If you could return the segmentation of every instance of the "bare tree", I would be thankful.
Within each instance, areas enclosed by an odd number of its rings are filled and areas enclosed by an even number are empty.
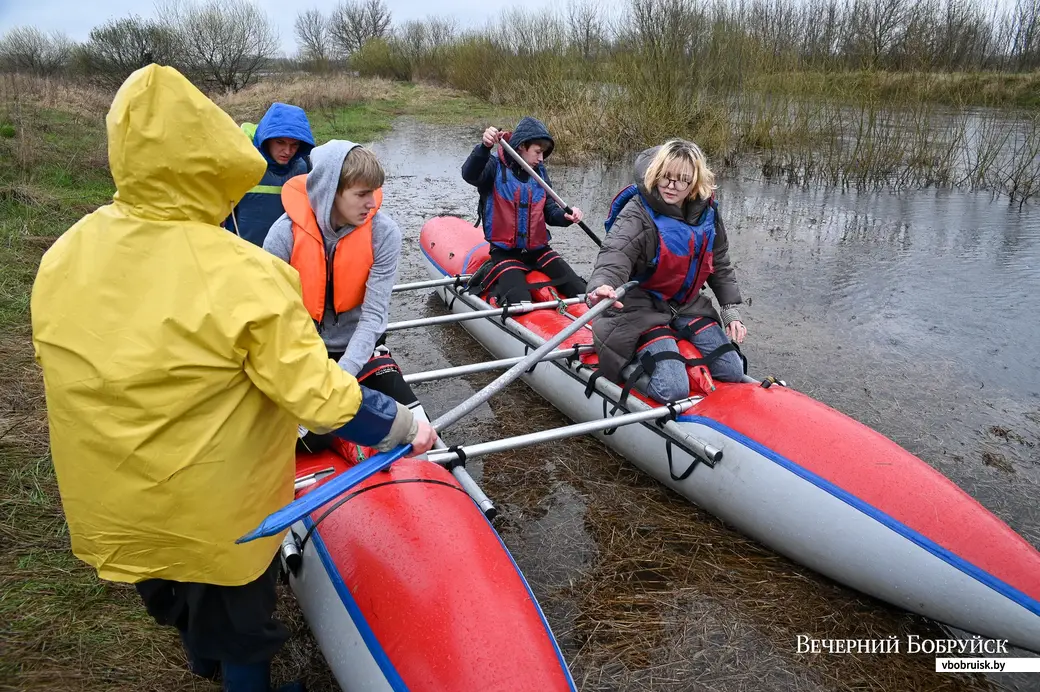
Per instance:
[[[839,0],[812,0],[804,7],[802,56],[814,67],[823,67],[838,56],[840,38],[845,28],[846,19]]]
[[[248,0],[209,0],[201,5],[174,1],[160,7],[160,16],[176,27],[181,36],[185,60],[190,70],[200,79],[224,90],[237,91],[258,79],[261,71],[279,52],[278,36],[265,13]]]
[[[1011,30],[1012,43],[1010,50],[1013,63],[1019,70],[1040,67],[1040,0],[1018,0],[1015,7],[1012,11]]]
[[[111,86],[118,86],[135,70],[151,63],[178,66],[181,52],[177,35],[173,28],[157,21],[146,21],[136,15],[111,21],[91,30],[88,41],[82,46],[79,57],[81,67],[101,83]]]
[[[39,75],[48,76],[59,73],[67,67],[73,54],[75,43],[63,33],[57,32],[47,34],[35,27],[16,27],[6,33],[0,41],[0,63],[6,70],[28,72]]]
[[[301,57],[318,69],[322,71],[326,69],[333,53],[333,41],[331,33],[329,20],[317,9],[312,9],[300,13],[296,19],[294,27]]]
[[[602,10],[597,0],[570,0],[567,6],[567,19],[570,45],[586,60],[591,59],[597,55],[605,40],[605,29]]]
[[[886,58],[898,51],[905,36],[908,25],[916,9],[916,5],[910,0],[851,0],[850,17],[850,51],[858,56],[864,66],[880,67]]]
[[[341,57],[346,57],[358,51],[370,38],[387,38],[390,34],[391,12],[383,0],[345,0],[330,12],[329,29],[335,49]]]

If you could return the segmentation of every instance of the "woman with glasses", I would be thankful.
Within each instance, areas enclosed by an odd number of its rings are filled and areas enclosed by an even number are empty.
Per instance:
[[[668,402],[688,396],[691,388],[686,366],[691,364],[702,388],[712,390],[712,377],[721,381],[740,381],[745,371],[735,343],[743,342],[746,332],[737,308],[742,300],[728,252],[728,242],[714,193],[714,178],[698,145],[679,138],[639,153],[635,163],[635,183],[621,191],[613,201],[606,226],[608,232],[587,285],[592,289],[587,298],[588,305],[615,299],[614,288],[630,280],[639,280],[639,286],[592,324],[601,373],[613,381],[629,380],[657,401]],[[676,339],[688,339],[701,353],[703,358],[687,362],[680,354]],[[709,287],[721,306],[721,313],[715,309],[704,287]]]

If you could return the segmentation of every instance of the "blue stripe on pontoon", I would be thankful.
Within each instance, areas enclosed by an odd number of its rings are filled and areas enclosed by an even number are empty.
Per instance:
[[[311,535],[310,541],[314,546],[330,579],[371,654],[394,692],[409,692],[407,687],[393,665],[365,618],[341,576],[320,536],[320,532],[316,529]],[[305,518],[304,523],[309,531],[314,525],[310,518]]]
[[[681,422],[699,423],[713,429],[751,449],[871,517],[944,561],[1033,613],[1040,616],[1040,602],[990,574],[983,569],[962,558],[923,535],[837,485],[817,475],[758,442],[710,418],[696,415],[681,415],[676,419]]]
[[[466,273],[470,260],[472,256],[478,249],[487,244],[484,240],[476,245],[467,253],[465,257],[461,268],[460,273]]]
[[[501,537],[482,511],[480,513],[499,542],[503,550],[510,560],[529,596],[553,645],[559,663],[564,673],[571,690],[576,692],[576,687],[566,662],[544,614],[526,579]]]

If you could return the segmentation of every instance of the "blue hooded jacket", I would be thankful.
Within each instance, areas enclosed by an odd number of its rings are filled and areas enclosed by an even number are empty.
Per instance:
[[[268,163],[267,171],[257,186],[248,192],[233,211],[235,219],[228,218],[224,226],[234,233],[236,219],[238,232],[241,237],[261,247],[271,226],[284,212],[281,200],[281,186],[291,178],[309,172],[308,157],[315,144],[306,114],[300,107],[274,102],[259,122],[253,140],[254,144]],[[269,154],[265,145],[266,141],[278,138],[291,138],[301,141],[295,156],[286,164],[278,164]]]

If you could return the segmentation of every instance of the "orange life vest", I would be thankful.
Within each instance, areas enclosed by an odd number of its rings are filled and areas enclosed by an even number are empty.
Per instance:
[[[309,201],[306,189],[307,174],[292,178],[282,186],[282,200],[285,210],[292,222],[293,244],[290,263],[298,272],[301,280],[304,304],[312,318],[321,323],[325,310],[327,293],[331,292],[336,315],[359,307],[364,300],[367,279],[374,262],[372,243],[372,219],[382,204],[382,188],[375,190],[376,207],[370,211],[364,223],[339,240],[332,254],[333,258],[331,270],[328,266],[323,236]]]

